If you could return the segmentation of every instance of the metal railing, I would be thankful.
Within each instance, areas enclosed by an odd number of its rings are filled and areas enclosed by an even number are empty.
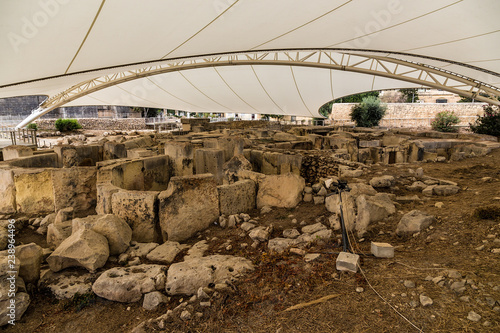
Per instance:
[[[29,144],[33,145],[38,146],[37,135],[37,129],[17,129],[10,127],[0,127],[0,138],[6,139],[10,139],[13,145],[17,145],[18,143]]]

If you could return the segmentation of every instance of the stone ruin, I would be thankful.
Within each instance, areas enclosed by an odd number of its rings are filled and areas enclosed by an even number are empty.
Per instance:
[[[327,196],[338,178],[352,179],[352,190],[344,196],[344,213],[347,228],[362,237],[374,222],[381,221],[396,212],[395,202],[420,200],[420,196],[451,195],[461,190],[455,183],[425,176],[421,169],[413,170],[408,179],[398,181],[416,194],[410,197],[397,197],[377,190],[394,186],[396,179],[388,174],[372,178],[369,184],[355,181],[373,164],[397,164],[419,162],[443,163],[486,154],[500,146],[495,138],[469,134],[446,134],[434,132],[413,132],[401,129],[394,130],[294,127],[282,130],[261,128],[219,129],[203,133],[203,125],[195,124],[196,131],[183,135],[150,132],[108,133],[103,137],[88,137],[82,134],[66,138],[52,149],[35,150],[22,146],[10,146],[3,149],[0,165],[0,214],[4,216],[0,226],[0,275],[6,279],[8,268],[7,251],[9,218],[15,218],[17,231],[27,226],[46,238],[46,248],[34,243],[17,246],[16,317],[22,316],[30,301],[26,286],[30,284],[49,291],[57,298],[64,299],[93,291],[99,297],[118,302],[142,302],[145,309],[152,310],[172,295],[195,295],[201,306],[210,306],[209,293],[229,288],[234,280],[253,269],[252,262],[242,257],[223,255],[205,255],[209,245],[203,240],[189,246],[187,242],[214,224],[222,228],[241,228],[255,247],[264,244],[273,252],[289,251],[303,255],[307,246],[319,240],[330,241],[340,227],[338,196]],[[312,221],[299,228],[285,230],[282,237],[270,239],[272,226],[259,225],[259,217],[248,215],[258,209],[262,215],[276,207],[294,208],[302,201],[324,206],[332,214],[327,221]],[[411,211],[401,221],[395,233],[402,236],[417,232],[432,223],[433,217],[419,211]],[[171,316],[175,311],[185,318],[192,316],[184,304],[163,316]],[[5,311],[8,299],[1,290],[0,311]],[[0,313],[0,325],[7,324],[5,313]],[[84,268],[89,272],[74,271],[74,267]]]

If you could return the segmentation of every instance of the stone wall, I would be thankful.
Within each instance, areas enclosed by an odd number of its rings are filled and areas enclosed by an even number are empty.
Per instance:
[[[77,120],[82,125],[83,129],[102,130],[137,130],[146,129],[145,118],[118,118],[114,119],[96,118],[81,118]],[[56,119],[39,119],[35,121],[40,129],[55,129],[55,123]]]
[[[381,121],[380,126],[387,127],[418,127],[429,128],[436,114],[443,111],[452,111],[460,118],[461,122],[458,126],[468,126],[468,124],[474,122],[478,114],[483,115],[483,103],[388,103],[387,106],[386,116]],[[330,117],[335,125],[344,124],[352,124],[349,114],[355,103],[343,103],[341,104],[333,104],[332,111]]]

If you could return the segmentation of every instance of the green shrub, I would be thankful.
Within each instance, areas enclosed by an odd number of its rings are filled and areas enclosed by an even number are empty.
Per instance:
[[[372,96],[364,97],[361,103],[353,107],[350,113],[351,120],[355,122],[356,126],[363,127],[368,127],[377,126],[385,114],[387,106],[381,103],[380,99],[376,97]]]
[[[496,136],[500,136],[500,108],[495,106],[495,108],[490,105],[482,107],[484,108],[484,115],[477,118],[474,124],[469,124],[471,129],[474,133],[491,135]]]
[[[27,129],[38,130],[38,127],[36,123],[31,123],[27,125]]]
[[[444,111],[437,114],[434,120],[431,124],[432,128],[433,129],[440,132],[457,132],[457,128],[453,126],[459,123],[460,123],[460,119],[452,112],[446,111]]]
[[[75,129],[81,129],[82,127],[76,119],[64,119],[60,118],[56,120],[55,125],[56,129],[61,132],[77,130]]]

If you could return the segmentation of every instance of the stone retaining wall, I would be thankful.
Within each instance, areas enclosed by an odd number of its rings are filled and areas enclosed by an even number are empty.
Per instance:
[[[380,126],[387,127],[418,127],[429,128],[436,114],[443,111],[452,111],[460,118],[461,122],[458,126],[467,126],[475,121],[478,114],[483,115],[483,105],[487,105],[480,103],[389,103],[387,106],[386,116],[381,121]],[[333,125],[342,124],[352,124],[349,114],[352,108],[357,103],[343,103],[341,104],[333,104],[332,111],[330,117],[333,121]]]
[[[145,118],[123,118],[125,119],[118,118],[114,119],[98,118],[81,118],[77,121],[82,125],[83,129],[96,130],[137,130],[146,129],[146,125]],[[35,121],[40,129],[43,130],[55,129],[55,121],[58,119],[39,119]]]

